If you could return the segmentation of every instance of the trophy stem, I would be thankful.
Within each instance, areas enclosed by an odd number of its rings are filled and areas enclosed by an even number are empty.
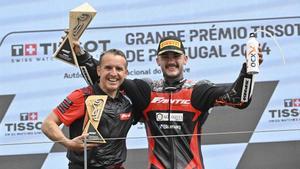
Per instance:
[[[85,136],[84,139],[84,169],[87,169],[87,140]]]

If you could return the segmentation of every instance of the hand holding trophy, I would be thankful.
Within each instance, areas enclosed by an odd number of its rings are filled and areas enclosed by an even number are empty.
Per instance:
[[[69,16],[69,28],[66,32],[66,36],[64,36],[62,42],[53,56],[54,57],[65,62],[75,66],[79,66],[76,55],[80,49],[79,39],[93,18],[96,14],[96,10],[91,6],[87,3],[85,3],[71,10]],[[88,134],[87,139],[88,142],[99,143],[106,143],[106,142],[99,132],[98,127],[104,107],[106,102],[107,96],[105,95],[91,95],[85,100],[86,112],[85,120],[83,126],[83,134]]]
[[[85,30],[93,18],[96,14],[96,10],[91,6],[87,3],[85,3],[71,10],[69,16],[69,28],[66,36],[58,48],[58,50],[54,53],[53,57],[78,67],[78,63],[74,49],[73,43],[74,41],[78,41],[82,34]]]

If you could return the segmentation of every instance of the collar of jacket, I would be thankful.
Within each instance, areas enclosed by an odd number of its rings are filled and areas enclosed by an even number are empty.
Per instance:
[[[181,89],[183,85],[186,81],[186,79],[182,78],[183,79],[176,80],[171,83],[170,83],[166,81],[164,81],[164,90],[167,91],[173,91],[179,89]]]

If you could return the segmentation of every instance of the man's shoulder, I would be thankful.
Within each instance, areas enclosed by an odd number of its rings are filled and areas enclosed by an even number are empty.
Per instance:
[[[163,89],[164,84],[164,80],[163,79],[157,80],[147,79],[143,79],[143,81],[145,81],[150,87],[152,91],[162,91]]]
[[[207,80],[200,80],[196,81],[192,80],[186,80],[183,85],[183,88],[192,88],[203,85],[208,85],[212,86],[214,85],[211,81]]]
[[[92,86],[88,86],[78,89],[78,91],[83,92],[81,93],[85,96],[92,95],[94,93],[93,88]]]
[[[182,88],[193,88],[197,82],[193,80],[185,80]]]
[[[197,81],[195,84],[195,86],[207,85],[214,86],[215,84],[208,80],[199,80],[201,81]]]

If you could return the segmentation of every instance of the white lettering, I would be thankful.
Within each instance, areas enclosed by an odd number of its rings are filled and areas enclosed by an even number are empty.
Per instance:
[[[157,113],[156,114],[156,121],[176,121],[183,122],[183,113],[165,113],[159,112]]]
[[[150,102],[153,103],[160,103],[167,104],[165,103],[178,104],[190,104],[190,100],[182,99],[170,99],[162,97],[156,97]]]
[[[249,98],[249,94],[251,79],[247,78],[244,78],[242,90],[241,97],[241,102],[247,102]]]

